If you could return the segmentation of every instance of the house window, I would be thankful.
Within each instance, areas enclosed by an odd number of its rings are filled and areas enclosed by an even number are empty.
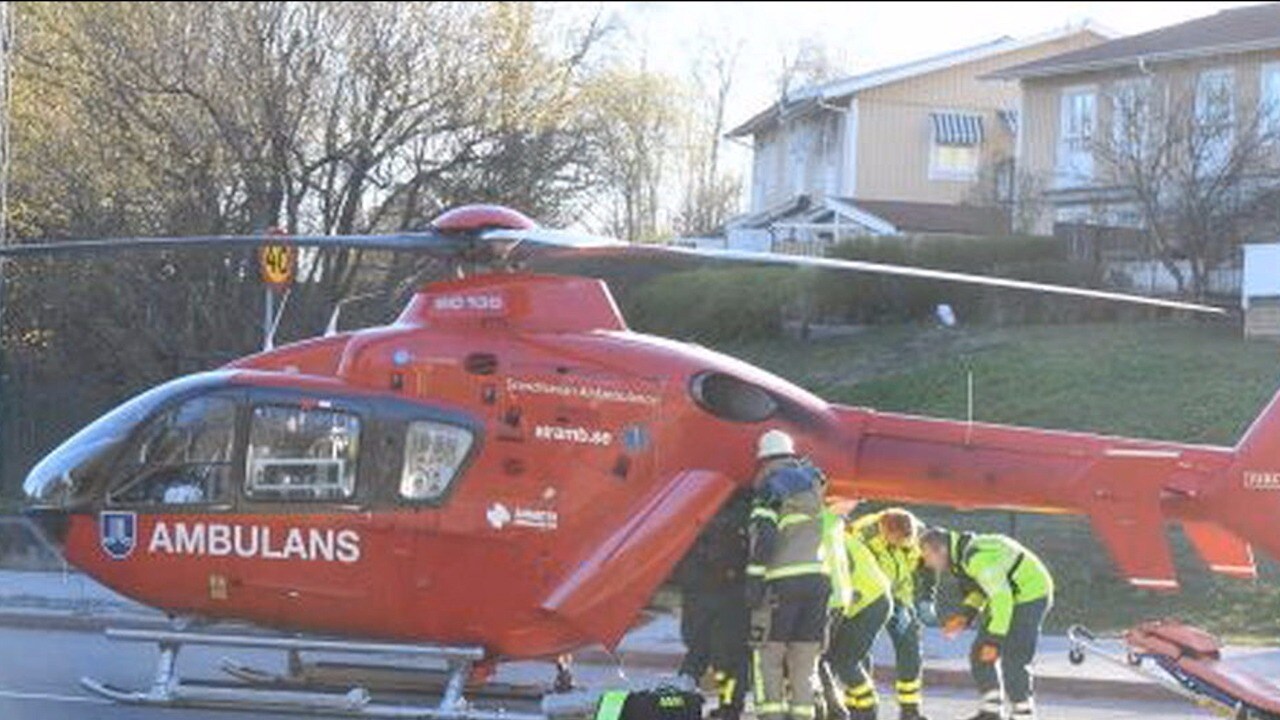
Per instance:
[[[931,144],[929,178],[935,180],[950,180],[971,181],[976,178],[980,159],[980,150],[983,139],[982,117],[976,114],[945,112],[933,112],[931,116]]]
[[[1150,125],[1152,121],[1150,100],[1151,86],[1147,79],[1134,79],[1118,82],[1111,93],[1111,128],[1112,154],[1122,161],[1127,158],[1133,158],[1141,153],[1149,137]]]
[[[1093,145],[1096,122],[1096,92],[1090,89],[1070,89],[1062,92],[1060,108],[1060,128],[1057,161],[1057,174],[1061,185],[1078,185],[1090,181],[1093,175]]]
[[[1280,133],[1280,63],[1264,64],[1261,70],[1260,83],[1259,103],[1260,131],[1269,135]]]
[[[1201,169],[1213,172],[1222,168],[1229,158],[1234,137],[1235,114],[1234,73],[1229,68],[1202,72],[1197,79],[1195,99],[1195,112],[1197,142],[1192,146]]]
[[[970,146],[960,146],[936,145],[932,147],[931,176],[936,179],[971,179],[976,176],[978,165],[978,151],[976,147]]]

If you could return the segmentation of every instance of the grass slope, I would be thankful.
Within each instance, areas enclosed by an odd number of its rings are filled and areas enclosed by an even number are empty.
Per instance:
[[[1236,328],[1196,323],[1148,323],[981,328],[950,330],[905,327],[873,328],[852,336],[806,343],[782,342],[729,344],[718,348],[788,377],[835,402],[962,419],[966,412],[966,375],[974,373],[976,420],[1194,442],[1232,444],[1280,384],[1280,347],[1242,341]],[[1233,581],[1210,574],[1190,550],[1177,527],[1170,528],[1184,588],[1178,595],[1159,595],[1131,589],[1121,581],[1083,519],[923,509],[927,519],[965,528],[1012,532],[1041,553],[1052,566],[1059,585],[1059,601],[1050,623],[1058,629],[1077,621],[1105,629],[1122,627],[1139,619],[1175,615],[1240,639],[1273,639],[1280,634],[1280,565],[1265,559],[1258,582]]]

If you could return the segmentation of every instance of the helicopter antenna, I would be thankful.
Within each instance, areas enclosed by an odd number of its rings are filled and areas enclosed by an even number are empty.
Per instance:
[[[974,394],[974,375],[971,367],[967,372],[967,423],[965,444],[970,446],[972,438],[974,421],[974,407],[975,403]]]
[[[330,337],[338,333],[338,326],[342,309],[346,304],[351,303],[358,302],[372,298],[381,294],[380,292],[370,292],[344,298],[335,303],[326,327],[324,334],[325,337]]]
[[[275,337],[281,320],[287,307],[288,302],[292,294],[292,288],[285,290],[278,309],[274,313],[270,314],[270,320],[264,334],[263,351],[269,351],[275,348]],[[272,292],[269,288],[268,293]]]

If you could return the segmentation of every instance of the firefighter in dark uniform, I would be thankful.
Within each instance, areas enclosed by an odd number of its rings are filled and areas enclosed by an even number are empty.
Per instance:
[[[748,643],[750,619],[746,601],[745,575],[748,552],[747,526],[751,505],[751,492],[744,490],[734,495],[708,524],[678,568],[677,579],[682,591],[681,635],[687,650],[678,673],[691,678],[696,686],[709,668],[713,670],[720,704],[712,714],[724,720],[737,720],[741,715],[749,680],[750,651]]]
[[[950,638],[966,627],[977,624],[978,632],[970,653],[971,670],[982,697],[979,711],[969,720],[1034,720],[1036,715],[1031,670],[1044,619],[1053,603],[1054,581],[1045,565],[1035,554],[1012,538],[1003,535],[962,533],[936,528],[927,531],[920,540],[926,564],[937,572],[950,571],[957,578],[964,593],[963,610],[948,620],[943,633]],[[1012,713],[1005,715],[1006,700]]]
[[[823,480],[820,471],[797,456],[792,438],[780,430],[770,430],[760,437],[757,454],[760,465],[750,523],[751,543],[748,570],[748,602],[752,609],[753,681],[756,716],[761,720],[814,720],[822,693],[818,677],[818,664],[827,630],[831,586],[824,534]]]

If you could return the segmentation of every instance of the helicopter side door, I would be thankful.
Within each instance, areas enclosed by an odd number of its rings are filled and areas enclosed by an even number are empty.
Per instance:
[[[241,511],[233,526],[233,554],[228,570],[229,593],[257,619],[276,625],[350,627],[353,631],[376,628],[379,610],[368,603],[374,592],[372,580],[378,576],[377,555],[369,546],[371,517],[368,508],[376,484],[372,476],[373,454],[367,444],[372,438],[369,406],[363,401],[262,388],[251,390],[245,410],[243,472],[240,494]]]
[[[625,512],[631,496],[645,492],[655,460],[651,438],[660,416],[660,386],[655,382],[557,364],[518,360],[501,366],[500,372],[484,377],[490,392],[480,388],[486,423],[483,450],[442,500],[422,510],[432,516],[430,532],[424,533],[412,566],[416,580],[413,588],[423,623],[431,623],[430,608],[448,608],[453,619],[448,627],[430,627],[431,634],[460,643],[484,636],[501,652],[504,628],[511,627],[513,635],[537,620],[537,603],[554,588],[585,547],[595,540],[604,524]]]

